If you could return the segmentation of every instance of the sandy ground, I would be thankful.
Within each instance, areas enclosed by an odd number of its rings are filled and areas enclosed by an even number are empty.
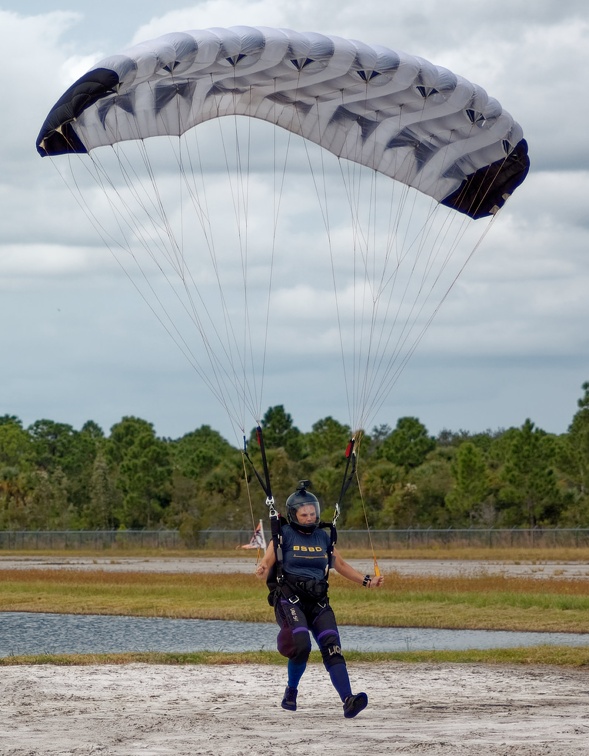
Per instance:
[[[272,756],[276,754],[357,756],[383,754],[403,754],[437,756],[585,756],[589,751],[589,673],[580,671],[461,665],[409,665],[394,663],[383,665],[350,665],[350,674],[356,690],[367,690],[370,706],[354,720],[344,720],[340,704],[321,666],[312,665],[301,682],[298,712],[284,712],[279,705],[283,687],[283,670],[277,667],[253,666],[178,667],[139,665],[59,668],[54,666],[2,667],[0,675],[0,752],[3,756],[155,755]]]
[[[214,558],[192,557],[172,558],[119,557],[60,557],[42,556],[10,557],[0,556],[0,569],[51,569],[102,570],[114,572],[124,572],[129,571],[144,572],[193,573],[218,572],[223,573],[253,573],[256,559],[255,554],[246,557]],[[378,562],[383,575],[395,571],[403,575],[421,575],[434,574],[443,576],[470,575],[483,573],[513,575],[542,578],[569,578],[589,580],[589,564],[581,562],[531,562],[511,563],[484,561],[383,559]],[[372,559],[348,559],[350,563],[361,572],[374,572]]]

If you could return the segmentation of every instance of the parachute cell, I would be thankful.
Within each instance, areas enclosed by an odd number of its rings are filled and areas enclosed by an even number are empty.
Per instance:
[[[409,54],[336,37],[271,28],[236,27],[168,34],[103,60],[71,86],[50,112],[37,139],[40,155],[82,153],[105,145],[163,135],[179,135],[205,121],[223,116],[242,115],[265,120],[315,142],[336,155],[361,164],[397,180],[473,218],[493,214],[526,176],[529,163],[521,127],[480,87],[451,72]]]

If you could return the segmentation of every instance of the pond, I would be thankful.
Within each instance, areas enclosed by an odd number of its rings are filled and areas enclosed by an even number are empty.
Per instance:
[[[6,612],[0,614],[0,656],[40,654],[145,652],[242,651],[275,650],[277,626],[271,623],[255,623],[215,620],[149,618],[138,617]],[[340,630],[343,650],[374,651],[448,650],[482,649],[545,645],[589,646],[589,634],[426,629],[418,628],[389,628],[342,626]]]

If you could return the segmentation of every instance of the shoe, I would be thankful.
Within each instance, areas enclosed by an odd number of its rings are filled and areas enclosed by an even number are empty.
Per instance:
[[[344,715],[345,718],[353,718],[364,709],[365,709],[368,703],[368,699],[367,694],[362,692],[355,695],[351,695],[346,698],[343,705]]]
[[[285,690],[284,696],[281,703],[282,708],[291,711],[296,711],[297,703],[296,704],[298,689],[287,686]]]

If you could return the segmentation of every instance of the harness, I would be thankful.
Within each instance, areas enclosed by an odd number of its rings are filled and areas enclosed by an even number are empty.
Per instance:
[[[319,581],[310,579],[293,580],[291,576],[286,575],[283,570],[283,539],[282,528],[287,522],[284,517],[274,510],[270,515],[272,540],[276,559],[275,563],[269,572],[266,583],[269,590],[268,603],[273,607],[281,596],[293,604],[300,602],[320,602],[327,599],[328,579],[333,557],[333,552],[337,539],[337,531],[334,522],[319,522],[316,528],[329,529],[330,533],[330,538],[327,550],[327,561],[323,578]]]
[[[340,514],[340,505],[355,475],[356,469],[355,438],[351,438],[345,451],[346,463],[339,497],[335,505],[332,523],[322,521],[317,524],[318,528],[325,529],[329,528],[330,538],[327,553],[327,562],[323,579],[319,581],[313,580],[299,580],[293,583],[283,572],[283,544],[282,527],[287,523],[284,517],[275,509],[271,486],[270,476],[263,436],[262,428],[258,425],[256,429],[256,435],[262,459],[263,475],[258,472],[249,456],[245,436],[243,453],[250,464],[256,477],[266,496],[266,504],[268,508],[271,527],[271,534],[275,555],[275,563],[269,572],[266,582],[269,590],[268,602],[273,607],[280,596],[295,604],[302,600],[319,602],[323,600],[327,601],[327,593],[329,572],[332,565],[333,553],[337,540],[336,524]]]

